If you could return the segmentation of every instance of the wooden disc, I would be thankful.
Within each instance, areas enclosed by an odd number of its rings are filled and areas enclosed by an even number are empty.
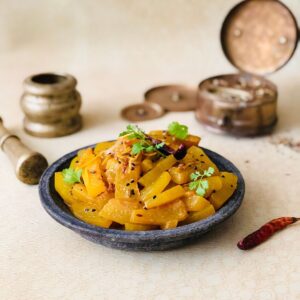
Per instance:
[[[145,101],[158,104],[168,111],[186,111],[195,110],[196,106],[197,94],[197,90],[186,86],[180,85],[167,85],[165,86],[161,86],[155,87],[149,90],[145,94]]]
[[[121,112],[122,117],[127,120],[131,122],[137,122],[141,121],[152,120],[160,117],[164,115],[165,114],[165,110],[159,105],[155,103],[139,103],[141,104],[136,104],[125,107]]]

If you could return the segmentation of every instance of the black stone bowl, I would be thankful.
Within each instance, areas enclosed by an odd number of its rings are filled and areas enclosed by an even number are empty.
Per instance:
[[[239,170],[228,160],[216,153],[207,149],[203,148],[205,152],[221,171],[227,171],[232,172],[238,176],[238,183],[236,191],[223,207],[214,214],[206,219],[190,224],[181,226],[174,229],[164,230],[140,231],[126,231],[115,229],[107,229],[88,224],[78,219],[73,215],[55,190],[54,185],[54,173],[62,170],[68,167],[72,159],[77,154],[78,150],[72,152],[64,156],[52,164],[44,173],[40,181],[39,188],[40,198],[43,206],[49,215],[62,225],[76,232],[86,239],[99,244],[113,248],[128,250],[144,251],[165,250],[179,247],[197,240],[201,236],[214,228],[235,213],[240,206],[242,202],[245,190],[245,185],[244,180]],[[93,145],[88,147],[95,147]]]

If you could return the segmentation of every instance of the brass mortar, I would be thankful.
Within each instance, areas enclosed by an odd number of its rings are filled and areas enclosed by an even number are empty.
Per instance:
[[[21,107],[25,115],[24,124],[24,129],[28,134],[39,137],[56,137],[68,135],[77,131],[82,127],[82,121],[79,112],[81,105],[81,97],[76,88],[77,81],[74,77],[68,74],[45,73],[41,74],[33,75],[25,79],[24,84],[24,92],[21,98]]]

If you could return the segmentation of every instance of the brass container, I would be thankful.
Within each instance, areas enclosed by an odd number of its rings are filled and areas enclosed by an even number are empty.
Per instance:
[[[246,74],[231,74],[227,75],[222,75],[206,79],[199,85],[198,96],[198,108],[196,112],[196,116],[207,128],[219,133],[227,133],[235,135],[251,136],[270,133],[274,127],[277,121],[277,89],[274,84],[262,77]]]
[[[21,107],[25,115],[24,124],[25,131],[31,135],[39,137],[56,137],[68,135],[77,131],[82,127],[82,121],[79,112],[81,105],[81,97],[76,88],[77,81],[73,76],[66,74],[45,73],[43,74],[34,75],[25,79],[24,84],[24,93],[21,98]]]
[[[246,0],[236,5],[228,14],[222,26],[221,33],[221,40],[222,48],[227,58],[241,73],[234,74],[220,75],[206,79],[199,84],[196,114],[197,119],[208,128],[216,132],[242,136],[252,136],[270,133],[273,129],[277,121],[277,88],[274,84],[262,76],[276,71],[284,66],[292,57],[296,49],[298,41],[298,25],[291,11],[278,0]]]

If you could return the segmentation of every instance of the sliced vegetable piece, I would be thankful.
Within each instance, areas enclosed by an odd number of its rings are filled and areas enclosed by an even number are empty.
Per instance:
[[[199,170],[204,171],[208,169],[210,167],[214,168],[214,175],[218,175],[219,174],[219,170],[217,167],[210,159],[203,150],[202,148],[195,146],[193,146],[188,149],[186,156],[182,160],[184,164],[196,163]]]
[[[108,159],[105,167],[105,173],[106,179],[108,183],[113,184],[115,183],[116,173],[119,166],[119,164],[117,160],[113,158],[109,158],[111,159]]]
[[[62,172],[56,172],[54,176],[54,181],[55,189],[64,201],[65,203],[69,205],[74,202],[74,200],[72,196],[72,184],[65,183]]]
[[[79,160],[76,166],[76,168],[83,168],[87,166],[89,164],[91,164],[94,159],[97,159],[94,153],[92,148],[88,148],[79,151],[77,157],[78,155],[78,160]]]
[[[215,213],[215,209],[214,209],[213,205],[212,205],[207,206],[207,207],[200,211],[190,213],[188,217],[184,220],[183,224],[187,224],[199,221],[207,218]]]
[[[166,205],[157,207],[152,209],[144,210],[146,209],[138,209],[133,211],[130,220],[133,223],[143,224],[156,225],[163,225],[170,221],[176,220],[180,221],[184,220],[187,216],[187,212],[184,204],[182,200],[178,200],[173,202]]]
[[[178,185],[165,191],[157,195],[155,195],[151,198],[149,200],[145,201],[145,204],[146,208],[153,208],[159,206],[164,205],[177,199],[181,197],[185,194],[185,191],[182,186]]]
[[[174,182],[177,184],[184,184],[190,182],[190,174],[193,173],[194,169],[195,168],[189,167],[171,167],[169,171],[170,174],[173,182]]]
[[[196,146],[198,146],[200,142],[201,138],[198,136],[192,135],[188,135],[188,136],[183,142],[187,147]]]
[[[78,168],[80,167],[78,167],[79,163],[79,157],[77,156],[75,156],[72,160],[70,164],[69,168],[76,170]]]
[[[112,221],[103,217],[99,216],[100,211],[99,207],[89,203],[78,203],[80,202],[72,204],[70,208],[74,215],[78,218],[85,222],[93,225],[100,226],[105,228],[109,228],[112,223]]]
[[[133,212],[137,209],[141,208],[141,204],[137,201],[132,200],[128,199],[119,199],[113,198],[115,199],[110,199],[106,205],[103,208],[100,213],[100,216],[118,223],[121,224],[130,223],[131,221],[131,216]],[[131,222],[134,223],[138,223],[136,222]]]
[[[94,149],[94,152],[96,155],[103,151],[107,150],[112,147],[115,143],[115,141],[108,141],[106,142],[101,142],[96,145]]]
[[[185,197],[183,199],[188,211],[200,211],[204,209],[210,205],[210,202],[206,199],[203,197],[196,195],[190,195],[186,196],[185,194]]]
[[[143,160],[141,166],[142,166],[142,170],[144,174],[145,173],[147,172],[153,168],[154,164],[151,159],[147,158]]]
[[[101,162],[99,157],[96,157],[98,158],[94,160],[84,168],[82,175],[83,180],[87,190],[88,195],[92,197],[95,197],[102,193],[106,191],[106,187],[104,181],[103,181],[101,172],[100,165]]]
[[[99,210],[101,210],[106,203],[111,199],[114,198],[114,194],[112,193],[105,192],[100,195],[96,197],[91,197],[87,192],[86,187],[82,184],[74,184],[72,188],[72,193],[73,197],[77,199],[79,202],[84,203],[88,203],[94,205],[96,205]]]
[[[204,198],[208,198],[211,194],[216,192],[220,190],[221,189],[223,184],[220,176],[213,176],[208,178],[202,179],[202,181],[207,181],[208,183],[208,187],[205,192]]]
[[[140,165],[136,162],[133,167],[126,168],[123,164],[120,164],[117,169],[116,173],[115,182],[115,197],[120,199],[124,198],[139,199],[140,195],[140,193],[138,185],[138,180],[140,172]]]
[[[227,172],[220,172],[222,184],[222,188],[214,193],[212,193],[209,199],[212,204],[216,210],[223,206],[228,200],[232,195],[236,189],[237,185],[237,177],[235,174]]]
[[[163,191],[168,185],[171,179],[171,177],[169,173],[165,171],[151,184],[147,187],[142,190],[141,193],[141,199],[142,201],[146,201],[147,199],[151,198],[156,195],[157,195]]]
[[[158,162],[156,166],[151,170],[150,171],[140,178],[139,183],[143,185],[145,187],[149,186],[152,182],[156,180],[156,178],[160,176],[162,172],[166,171],[172,167],[177,161],[173,155],[170,155]]]

